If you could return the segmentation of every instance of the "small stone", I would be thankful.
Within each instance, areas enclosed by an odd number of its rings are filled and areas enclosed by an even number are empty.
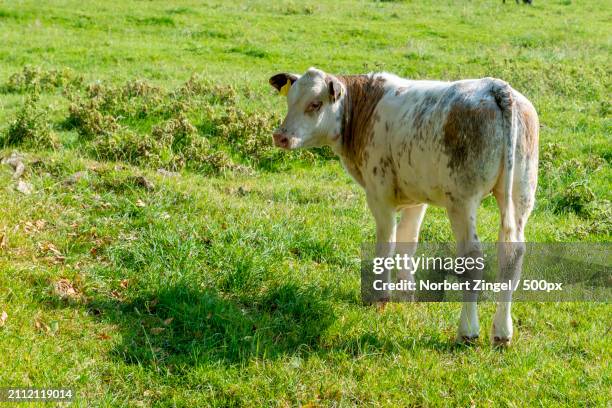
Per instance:
[[[33,185],[30,183],[26,182],[20,179],[17,183],[16,189],[20,192],[25,195],[30,195],[33,191]]]
[[[157,173],[165,177],[176,177],[180,175],[179,173],[166,170],[167,169],[159,168],[157,171]]]
[[[25,165],[23,161],[24,160],[23,156],[15,152],[14,152],[8,157],[3,159],[2,162],[3,164],[7,164],[14,169],[13,179],[19,179],[23,174],[25,170]]]

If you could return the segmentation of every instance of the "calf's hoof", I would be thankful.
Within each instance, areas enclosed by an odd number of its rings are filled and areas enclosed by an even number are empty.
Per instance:
[[[385,309],[388,302],[389,304],[389,299],[383,299],[381,300],[376,302],[375,304],[378,312],[383,312]]]
[[[456,343],[458,344],[469,345],[473,345],[477,343],[479,339],[479,335],[458,335],[456,339]]]
[[[510,337],[497,336],[493,336],[492,341],[492,345],[497,348],[506,348],[510,346],[512,338]]]
[[[494,321],[491,330],[490,338],[492,346],[498,348],[507,348],[511,343],[513,335],[513,331],[512,324],[510,320],[504,321],[500,324]]]

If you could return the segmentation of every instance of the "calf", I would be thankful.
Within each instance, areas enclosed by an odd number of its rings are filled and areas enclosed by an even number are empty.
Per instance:
[[[423,218],[428,204],[444,207],[447,212],[457,244],[457,256],[479,257],[482,253],[476,229],[476,214],[481,200],[492,191],[501,212],[500,243],[523,243],[525,225],[533,206],[537,179],[538,145],[538,116],[532,104],[521,94],[499,79],[489,78],[451,82],[406,80],[387,73],[347,76],[335,76],[311,67],[303,76],[281,73],[270,78],[270,84],[282,93],[287,94],[288,112],[280,127],[273,133],[274,145],[286,149],[293,149],[329,145],[340,158],[347,171],[365,190],[368,205],[376,221],[377,245],[376,256],[391,256],[395,242],[416,243]],[[509,344],[513,333],[510,310],[511,298],[499,296],[490,339],[497,345]],[[475,294],[465,292],[458,330],[458,341],[471,341],[480,335]],[[503,245],[499,244],[499,278],[518,279],[525,244]],[[401,212],[401,221],[396,225],[396,212]],[[413,256],[416,245],[410,245],[411,251]]]

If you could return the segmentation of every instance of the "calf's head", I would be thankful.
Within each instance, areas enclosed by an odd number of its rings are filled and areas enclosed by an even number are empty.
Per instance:
[[[288,112],[281,124],[273,133],[274,142],[276,146],[286,149],[294,149],[304,147],[317,147],[331,144],[340,137],[342,119],[341,98],[345,90],[344,85],[335,77],[315,68],[311,68],[302,76],[286,73],[280,73],[273,76],[269,79],[270,84],[282,94],[287,95]]]

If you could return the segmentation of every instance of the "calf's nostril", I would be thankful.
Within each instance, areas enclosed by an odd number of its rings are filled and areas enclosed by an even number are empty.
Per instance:
[[[277,132],[273,133],[273,138],[274,142],[277,146],[285,148],[289,146],[290,141],[288,136],[281,132]]]

